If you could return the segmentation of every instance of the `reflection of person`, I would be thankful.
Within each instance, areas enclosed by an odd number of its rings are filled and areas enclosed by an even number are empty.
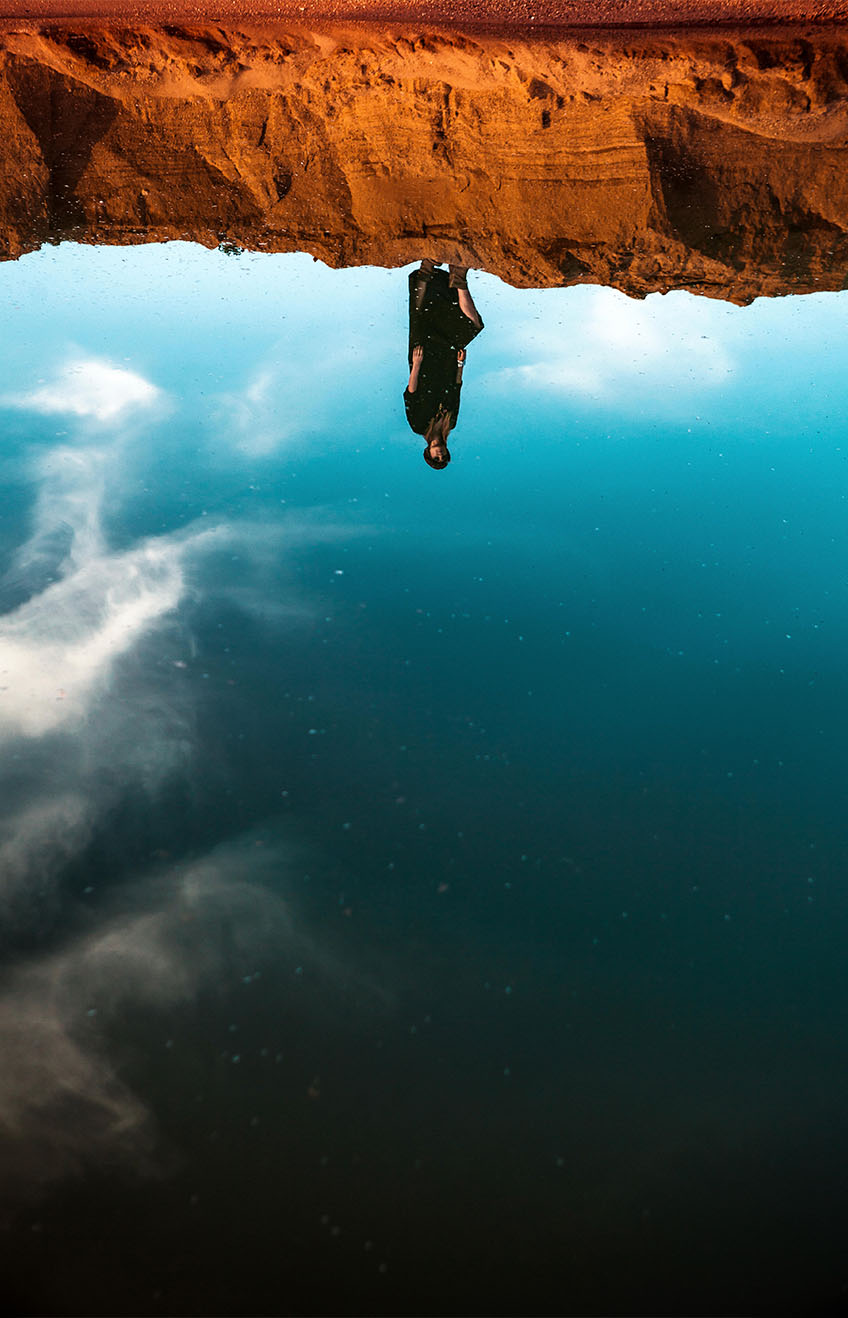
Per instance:
[[[451,461],[446,441],[457,420],[467,345],[484,327],[467,287],[467,268],[450,265],[448,274],[431,260],[423,260],[419,269],[409,274],[409,353],[410,377],[404,396],[407,419],[413,431],[425,437],[424,457],[429,466],[442,470]]]

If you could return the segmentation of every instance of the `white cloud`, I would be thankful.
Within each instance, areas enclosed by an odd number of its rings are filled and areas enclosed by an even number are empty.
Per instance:
[[[213,524],[201,520],[175,533],[150,537],[119,553],[110,549],[101,523],[104,503],[121,499],[116,459],[121,443],[120,436],[111,445],[57,446],[38,456],[39,490],[34,508],[32,534],[17,553],[9,578],[17,589],[37,567],[40,586],[22,604],[0,616],[0,737],[40,738],[56,732],[79,732],[94,716],[102,725],[116,666],[154,630],[173,618],[192,587],[190,561],[235,547],[250,573],[240,572],[238,585],[220,586],[219,593],[244,607],[281,620],[306,613],[302,600],[269,598],[266,590],[256,604],[257,577],[279,572],[281,550],[285,544],[334,540],[350,533],[319,516],[290,518],[283,526],[259,523]],[[151,741],[132,733],[133,746]]]
[[[80,791],[68,790],[56,796],[26,804],[15,813],[0,820],[0,910],[4,915],[12,906],[19,907],[24,900],[28,903],[38,902],[49,892],[58,870],[81,850],[91,833],[92,805]]]
[[[124,907],[105,913],[99,890],[83,909],[63,885],[70,865],[79,866],[110,809],[143,791],[152,806],[190,762],[195,684],[167,658],[192,654],[192,637],[181,606],[196,590],[196,570],[214,572],[216,552],[242,564],[215,584],[222,596],[233,579],[243,608],[262,575],[278,576],[282,546],[346,534],[319,516],[279,523],[208,524],[208,520],[116,550],[110,543],[106,510],[113,514],[124,498],[130,398],[149,399],[154,395],[125,389],[117,427],[100,444],[68,442],[36,453],[38,487],[30,537],[17,554],[9,578],[18,599],[26,585],[29,598],[0,617],[0,818],[0,924],[9,946],[23,933],[27,946],[35,930],[54,947],[63,927],[85,928],[58,950],[25,960],[0,986],[0,1157],[4,1172],[0,1194],[18,1198],[96,1159],[146,1161],[157,1143],[154,1121],[146,1106],[124,1081],[108,1025],[111,1014],[125,1006],[175,1009],[207,985],[252,970],[264,956],[304,958],[332,984],[350,978],[337,961],[294,929],[285,905],[269,891],[284,873],[285,857],[279,846],[254,847],[252,839],[225,846],[199,862],[139,881],[122,872],[115,888]],[[108,419],[119,395],[76,398],[81,421]],[[258,377],[247,401],[256,409],[267,404],[271,385]],[[159,628],[169,637],[166,654],[144,644]],[[279,602],[280,617],[301,607],[289,598]],[[381,994],[358,979],[356,988],[377,1002]],[[108,890],[112,875],[94,881]]]
[[[256,839],[247,835],[218,847],[188,866],[176,865],[122,887],[117,894],[122,907],[77,914],[88,923],[59,949],[32,959],[6,979],[0,991],[0,1156],[3,1168],[0,1200],[31,1198],[56,1179],[80,1172],[88,1163],[126,1162],[137,1171],[162,1166],[154,1114],[121,1076],[121,1046],[109,1027],[129,1009],[175,1012],[211,985],[221,992],[270,962],[291,974],[297,965],[309,964],[312,1010],[326,1011],[341,991],[353,991],[359,1009],[380,1014],[393,1009],[393,999],[367,975],[361,975],[304,933],[286,901],[275,892],[291,861],[281,843],[256,847]]]
[[[154,538],[123,554],[105,554],[89,561],[67,578],[52,585],[0,621],[0,733],[38,737],[62,727],[79,727],[91,713],[96,697],[106,689],[114,663],[178,605],[186,590],[184,558],[187,549],[215,536],[213,529],[184,538]]]
[[[58,522],[64,529],[67,543],[56,572],[59,578],[0,620],[0,734],[38,737],[62,727],[80,727],[91,713],[96,697],[106,690],[115,661],[177,607],[186,590],[185,555],[193,548],[213,542],[218,534],[216,527],[151,538],[122,553],[109,552],[100,529],[100,506],[103,495],[102,471],[105,450],[61,450],[50,453],[44,461],[46,478],[36,509],[36,527],[30,542],[19,554],[19,563],[43,555]]]
[[[186,719],[159,671],[133,673],[129,681],[116,675],[116,666],[176,609],[187,590],[186,555],[216,537],[215,528],[189,529],[176,536],[154,537],[119,553],[110,549],[102,525],[103,504],[118,497],[117,459],[124,437],[118,434],[109,445],[81,447],[62,445],[36,454],[38,485],[31,536],[17,551],[7,582],[17,595],[28,586],[29,598],[0,618],[0,777],[0,920],[14,929],[37,907],[50,904],[65,866],[83,850],[103,812],[130,780],[152,792],[186,755]],[[18,738],[14,756],[3,746]],[[19,739],[30,741],[26,753]]]
[[[268,359],[253,367],[240,387],[219,395],[217,411],[213,418],[214,433],[240,454],[253,458],[266,458],[311,436],[321,435],[322,448],[326,448],[328,437],[337,436],[341,444],[349,444],[355,436],[384,423],[383,402],[367,393],[361,397],[361,378],[369,372],[378,380],[384,343],[374,341],[373,326],[366,336],[359,327],[346,330],[338,322],[334,327],[342,341],[333,346],[321,344],[321,333],[309,333],[305,326],[300,338],[276,345]],[[354,415],[345,402],[357,398]]]
[[[103,422],[112,422],[132,409],[149,407],[161,397],[161,391],[137,373],[104,360],[89,358],[69,363],[59,371],[51,382],[47,382],[26,393],[7,397],[4,401],[9,405],[46,414],[70,414]]]
[[[531,324],[517,334],[514,353],[524,364],[508,367],[489,378],[489,385],[514,386],[613,401],[636,401],[662,407],[679,396],[720,386],[733,374],[734,364],[711,316],[693,308],[693,299],[685,294],[651,297],[640,303],[612,289],[588,289],[571,303],[573,317],[563,326],[542,336]]]
[[[2,1193],[17,1198],[34,1194],[57,1177],[76,1172],[89,1160],[130,1158],[137,1164],[153,1151],[155,1132],[151,1112],[119,1075],[104,1035],[111,1017],[128,1006],[173,1007],[191,1000],[203,987],[229,974],[243,974],[248,959],[252,970],[260,957],[293,950],[296,940],[284,903],[263,887],[258,869],[282,863],[279,851],[260,855],[245,842],[216,851],[181,874],[172,873],[131,886],[132,909],[106,918],[60,950],[31,962],[9,980],[0,994],[0,1152],[4,1168]]]
[[[231,444],[240,452],[251,457],[266,457],[296,439],[305,427],[307,416],[312,423],[313,417],[303,406],[303,380],[291,367],[263,365],[254,370],[241,393],[230,393],[221,398],[220,407]]]

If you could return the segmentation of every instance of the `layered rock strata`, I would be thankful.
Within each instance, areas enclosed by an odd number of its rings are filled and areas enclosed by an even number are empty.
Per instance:
[[[306,251],[333,266],[368,264],[398,266],[427,254],[487,269],[519,287],[605,282],[634,295],[679,287],[740,302],[764,295],[842,288],[848,274],[848,31],[815,29],[614,33],[531,38],[347,26],[278,29],[88,26],[9,29],[0,39],[0,256],[16,257],[50,241],[128,244],[181,238],[210,246],[225,242],[266,251]]]

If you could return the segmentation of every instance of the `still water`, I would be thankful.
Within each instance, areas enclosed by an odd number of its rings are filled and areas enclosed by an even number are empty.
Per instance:
[[[468,283],[486,328],[469,346],[449,471],[429,471],[406,420],[408,268],[330,270],[306,256],[207,251],[187,243],[101,249],[64,243],[3,265],[2,430],[2,1046],[4,1297],[7,1312],[75,1314],[841,1312],[845,1302],[846,745],[848,299],[841,293],[757,300],[743,308],[678,292],[637,301],[600,286],[523,292],[473,270]]]

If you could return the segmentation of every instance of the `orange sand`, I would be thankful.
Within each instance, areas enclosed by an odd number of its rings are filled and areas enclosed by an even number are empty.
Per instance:
[[[0,21],[18,20],[51,21],[91,19],[131,22],[177,21],[181,22],[294,20],[310,23],[346,20],[432,24],[443,26],[487,26],[528,30],[541,27],[670,26],[799,22],[832,23],[848,22],[848,0],[0,0]]]

